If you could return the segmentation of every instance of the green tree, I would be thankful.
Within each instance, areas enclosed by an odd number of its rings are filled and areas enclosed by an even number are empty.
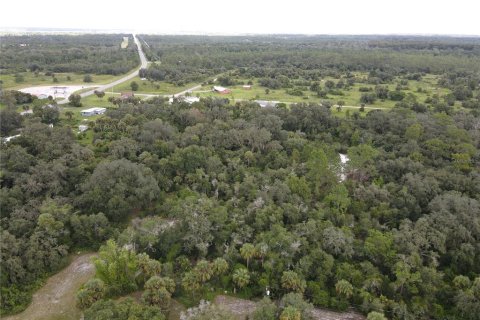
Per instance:
[[[200,287],[200,282],[197,275],[192,271],[190,271],[185,273],[182,279],[182,287],[183,287],[185,291],[193,293],[192,294],[192,296],[194,296],[196,291],[201,288]]]
[[[106,289],[105,290],[105,285],[103,281],[99,279],[95,278],[86,282],[77,293],[76,298],[77,306],[82,309],[88,308],[94,303],[99,300],[104,298]]]
[[[114,240],[109,240],[106,244],[100,248],[98,257],[94,259],[94,263],[96,270],[96,276],[105,283],[108,293],[114,295],[129,293],[137,289],[136,276],[138,268],[138,260],[136,255],[133,251],[123,248],[118,247]]]
[[[250,275],[247,269],[243,268],[239,268],[234,271],[232,279],[233,279],[233,281],[240,289],[246,287],[250,282]]]
[[[164,310],[168,310],[170,305],[171,300],[171,296],[175,290],[175,282],[171,279],[167,277],[166,278],[162,278],[158,276],[153,276],[146,282],[144,288],[144,292],[142,295],[142,300],[146,303],[150,305],[156,305],[160,307]]]
[[[92,76],[88,74],[84,76],[83,81],[83,82],[88,83],[94,82],[93,81]]]
[[[203,259],[199,261],[198,262],[194,268],[193,271],[197,276],[198,280],[202,283],[204,283],[208,281],[212,276],[214,271],[209,262]]]
[[[133,91],[137,91],[139,88],[139,86],[137,82],[133,81],[130,83],[130,86],[132,90]]]
[[[353,286],[346,280],[342,280],[344,279],[337,281],[336,286],[335,284],[335,289],[338,295],[342,296],[346,298],[350,298],[352,296],[353,292]]]
[[[284,308],[280,315],[280,320],[301,320],[301,312],[294,307],[292,306],[286,306],[288,307]]]
[[[422,135],[424,130],[422,125],[420,123],[416,123],[411,125],[406,129],[405,133],[405,137],[410,140],[418,140]]]
[[[325,202],[332,208],[336,209],[340,213],[344,214],[350,205],[351,201],[348,194],[348,191],[344,184],[337,184],[325,198]]]
[[[240,249],[240,254],[242,257],[242,258],[246,260],[247,266],[247,270],[249,267],[249,263],[251,258],[255,257],[256,253],[255,246],[249,243],[245,243]]]
[[[96,302],[89,308],[84,311],[84,320],[123,320],[127,319],[144,320],[165,320],[165,316],[162,314],[161,309],[155,306],[148,306],[138,303],[132,298],[129,297],[120,301],[106,300],[101,300]]]
[[[253,320],[275,320],[276,318],[277,311],[277,307],[275,303],[271,301],[271,299],[267,297],[265,297],[257,303],[255,310],[253,314]]]
[[[330,189],[333,184],[335,184],[336,178],[333,173],[330,169],[327,157],[325,153],[322,149],[314,149],[309,156],[308,160],[306,165],[308,170],[306,177],[311,186],[313,195],[320,197],[324,196]]]
[[[105,92],[103,91],[99,91],[95,90],[94,92],[97,97],[99,98],[103,98],[105,96]]]
[[[311,313],[313,309],[313,305],[305,301],[302,294],[298,293],[292,293],[285,294],[280,301],[279,306],[282,311],[288,308],[297,310],[300,314],[301,319],[307,320],[312,319]]]
[[[101,163],[97,166],[92,174],[81,187],[84,192],[79,198],[77,203],[85,212],[103,212],[108,217],[117,221],[123,220],[133,208],[145,207],[159,197],[159,188],[151,170],[143,165],[131,162],[124,159]]]
[[[213,274],[218,276],[222,275],[227,271],[229,267],[228,263],[225,259],[221,258],[217,258],[212,262],[211,266],[213,273]]]
[[[292,271],[286,271],[282,273],[281,281],[282,287],[288,290],[294,291],[297,292],[302,293],[305,291],[306,283],[296,272]]]
[[[71,94],[68,99],[69,100],[69,104],[74,107],[81,107],[82,105],[81,100],[81,96],[78,94]]]

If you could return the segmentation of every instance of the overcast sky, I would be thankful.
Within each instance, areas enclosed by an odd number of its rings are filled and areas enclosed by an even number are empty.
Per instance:
[[[195,1],[172,0],[107,1],[103,0],[8,0],[0,4],[0,29],[42,27],[52,28],[97,29],[119,29],[137,32],[215,34],[278,33],[327,34],[449,34],[480,35],[480,0],[435,0],[399,0],[395,1],[383,0],[309,0],[270,1],[254,0],[199,0]]]

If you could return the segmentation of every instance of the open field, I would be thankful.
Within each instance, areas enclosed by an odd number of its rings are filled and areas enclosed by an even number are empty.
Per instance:
[[[15,82],[15,76],[12,74],[4,75],[0,75],[0,79],[3,83],[2,84],[3,89],[16,90],[32,86],[51,86],[76,85],[87,86],[111,82],[122,77],[122,75],[118,76],[106,75],[107,74],[99,75],[91,75],[93,81],[88,83],[83,82],[85,74],[69,73],[58,73],[54,75],[58,82],[53,82],[53,77],[40,74],[37,76],[32,72],[18,73],[23,76],[24,80],[20,83]]]
[[[319,103],[323,101],[328,101],[335,106],[339,101],[343,101],[345,107],[361,107],[360,99],[362,94],[359,88],[364,87],[370,88],[373,92],[375,85],[356,83],[345,89],[340,89],[342,95],[332,94],[328,94],[327,97],[320,97],[314,92],[310,91],[308,87],[294,86],[302,91],[303,96],[297,96],[289,94],[287,89],[282,88],[278,89],[268,89],[260,85],[259,80],[254,78],[247,79],[237,78],[234,77],[235,81],[240,84],[228,86],[232,93],[224,94],[218,93],[211,91],[212,85],[205,86],[198,90],[192,92],[192,95],[200,97],[208,97],[227,98],[231,100],[258,100],[277,101],[289,104],[292,103]],[[428,74],[422,80],[418,81],[410,80],[406,88],[402,91],[406,96],[411,95],[416,98],[418,102],[423,103],[427,98],[431,97],[435,94],[442,96],[451,92],[448,89],[437,86],[438,76]],[[377,109],[388,109],[393,108],[398,101],[394,101],[387,99],[382,100],[378,99],[373,103],[364,105],[366,110]],[[393,83],[382,85],[393,91],[396,87],[396,83],[401,79],[396,79]],[[338,79],[327,77],[319,82],[322,87],[326,81],[333,81],[337,83]],[[242,83],[246,83],[249,81],[254,85],[249,89],[244,89]],[[457,101],[454,107],[460,107],[460,103]]]
[[[185,90],[198,84],[194,82],[179,86],[163,81],[157,81],[141,80],[138,76],[113,88],[115,92],[132,91],[130,84],[134,80],[139,86],[138,90],[133,93],[155,94],[164,95],[174,94]]]

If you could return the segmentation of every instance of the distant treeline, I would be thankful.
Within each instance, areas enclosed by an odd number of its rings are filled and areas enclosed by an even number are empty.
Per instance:
[[[28,70],[34,72],[69,72],[99,74],[109,74],[116,75],[125,73],[134,68],[139,62],[135,44],[125,49],[120,48],[123,37],[129,35],[119,34],[103,35],[40,35],[6,36],[0,37],[0,71],[4,74],[23,72]],[[130,34],[130,44],[134,43]]]
[[[389,37],[319,36],[227,37],[185,36],[145,36],[140,37],[148,43],[144,48],[148,57],[152,60],[158,60],[162,63],[155,65],[148,71],[148,77],[154,80],[164,80],[172,82],[185,81],[198,81],[206,76],[216,74],[234,68],[246,68],[251,75],[262,74],[279,69],[296,69],[283,74],[290,77],[304,77],[319,69],[325,74],[328,70],[355,71],[369,71],[377,69],[394,75],[410,72],[424,72],[440,74],[451,71],[461,71],[478,72],[480,68],[480,38],[425,37]]]

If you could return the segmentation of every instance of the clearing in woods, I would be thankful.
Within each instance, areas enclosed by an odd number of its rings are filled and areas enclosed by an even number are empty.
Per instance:
[[[48,320],[79,319],[81,315],[81,311],[75,307],[75,300],[76,292],[80,287],[84,283],[94,275],[95,269],[91,259],[96,255],[93,253],[74,256],[72,262],[63,270],[49,278],[44,286],[37,291],[33,296],[31,303],[25,311],[15,315],[3,318],[3,320]]]

